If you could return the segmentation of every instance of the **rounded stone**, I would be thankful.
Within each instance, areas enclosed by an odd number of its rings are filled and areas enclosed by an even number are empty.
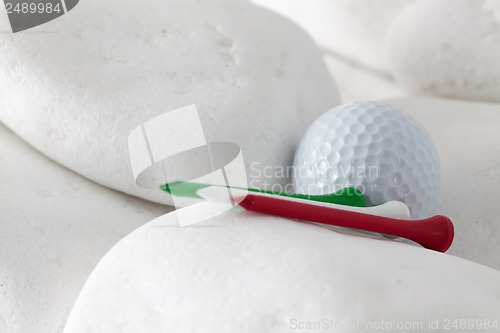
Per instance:
[[[499,59],[500,49],[500,2],[493,0],[421,0],[407,7],[394,21],[388,33],[387,50],[392,73],[399,83],[414,94],[490,102],[500,102],[500,63]]]
[[[293,151],[309,124],[326,110],[338,104],[338,92],[314,42],[300,27],[277,14],[244,1],[222,0],[207,1],[185,0],[105,1],[88,0],[80,2],[69,14],[25,32],[14,34],[0,33],[0,120],[38,150],[72,170],[96,182],[114,189],[157,202],[172,204],[171,196],[157,189],[142,189],[135,184],[129,159],[128,136],[132,130],[154,117],[187,105],[196,104],[207,141],[224,141],[238,144],[241,148],[248,176],[255,187],[265,187],[265,182],[284,185],[291,183],[288,177],[264,177],[264,167],[287,167],[293,158]],[[7,15],[0,15],[0,30],[8,30],[9,25]]]
[[[77,300],[65,328],[65,333],[93,332],[168,332],[185,333],[218,332],[222,333],[289,332],[293,320],[317,321],[326,318],[340,318],[350,327],[359,323],[359,318],[371,322],[383,321],[425,322],[439,314],[440,318],[463,317],[492,318],[500,313],[500,272],[456,257],[389,240],[382,240],[350,235],[348,231],[337,232],[311,223],[302,223],[272,216],[248,212],[237,208],[190,228],[176,227],[179,213],[197,214],[198,206],[191,206],[171,213],[155,220],[138,229],[121,241],[105,255],[88,279]]]

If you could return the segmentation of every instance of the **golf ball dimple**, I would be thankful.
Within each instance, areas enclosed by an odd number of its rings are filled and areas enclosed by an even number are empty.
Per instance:
[[[428,133],[419,123],[404,112],[390,105],[379,102],[362,101],[342,105],[328,111],[310,126],[295,153],[293,183],[296,192],[307,194],[325,194],[335,192],[346,186],[355,187],[361,190],[365,196],[368,205],[378,205],[391,200],[403,201],[408,206],[414,219],[427,217],[432,214],[438,197],[440,185],[440,165],[436,149]]]

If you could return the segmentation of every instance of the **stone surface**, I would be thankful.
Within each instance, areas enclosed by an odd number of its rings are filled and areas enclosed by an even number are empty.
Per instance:
[[[495,318],[500,312],[500,272],[459,258],[402,243],[343,234],[315,225],[235,209],[192,228],[175,227],[177,210],[138,229],[118,243],[101,261],[87,281],[67,322],[65,333],[90,332],[296,332],[300,323],[330,320],[336,325],[344,325],[342,332],[368,331],[365,325],[383,322],[417,322],[427,325],[429,320],[443,321],[450,318]],[[183,209],[194,212],[198,206],[191,206]],[[449,332],[441,327],[435,332]]]
[[[500,270],[500,225],[497,220],[500,213],[499,199],[500,195],[497,190],[500,186],[500,156],[499,152],[500,142],[500,104],[469,102],[427,98],[392,99],[387,102],[408,112],[425,127],[433,139],[439,154],[442,172],[440,196],[434,213],[449,216],[455,226],[455,240],[448,253],[462,257]]]
[[[154,201],[171,204],[170,198],[155,190],[142,190],[134,184],[128,155],[127,138],[132,129],[155,116],[194,103],[198,106],[207,141],[229,141],[241,145],[249,176],[268,166],[291,166],[294,149],[309,124],[324,111],[338,104],[338,93],[315,44],[308,35],[293,23],[269,11],[242,1],[151,0],[145,1],[108,1],[84,0],[68,14],[46,24],[18,34],[0,33],[0,95],[0,120],[43,153],[80,174],[106,186]],[[0,30],[8,32],[7,17],[0,16]],[[286,184],[290,179],[273,177],[267,182]],[[255,183],[265,187],[263,174]]]
[[[371,70],[345,58],[340,57],[330,52],[324,52],[324,58],[329,70],[337,83],[339,91],[340,98],[343,103],[364,100],[380,100],[392,98],[399,98],[408,96],[408,91],[402,87],[398,86],[390,76],[376,71]]]
[[[312,1],[296,0],[253,0],[253,2],[282,14],[296,22],[309,32],[320,46],[332,53],[340,55],[357,64],[382,72],[388,72],[388,68],[384,48],[384,43],[387,32],[390,25],[400,12],[416,0],[316,0]]]
[[[55,163],[42,155],[0,124],[0,332],[17,333],[52,333],[61,332],[75,300],[86,279],[102,256],[120,239],[146,222],[168,211],[166,207],[144,201],[100,186]]]
[[[421,0],[408,7],[395,21],[390,29],[386,49],[393,73],[399,83],[413,93],[451,98],[491,102],[500,102],[500,2],[493,0],[445,0],[441,1]]]

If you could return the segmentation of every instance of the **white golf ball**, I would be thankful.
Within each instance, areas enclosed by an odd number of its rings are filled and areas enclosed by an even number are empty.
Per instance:
[[[424,218],[432,214],[438,197],[440,185],[440,164],[436,149],[428,133],[419,123],[404,112],[390,105],[378,102],[364,101],[342,105],[332,109],[324,114],[309,127],[295,154],[293,182],[296,193],[313,194],[324,194],[334,192],[346,187],[356,187],[364,194],[368,205],[378,205],[391,200],[403,201],[409,208],[413,219]]]

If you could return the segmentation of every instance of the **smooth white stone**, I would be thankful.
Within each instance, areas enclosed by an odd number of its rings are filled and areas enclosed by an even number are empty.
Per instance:
[[[266,177],[257,173],[267,166],[283,167],[292,164],[294,149],[308,126],[321,114],[339,103],[337,89],[312,39],[296,25],[274,13],[242,1],[148,0],[144,1],[120,0],[101,1],[86,0],[62,17],[30,30],[16,34],[0,33],[0,120],[44,154],[82,175],[103,185],[150,200],[171,204],[171,198],[160,191],[140,189],[133,181],[126,138],[132,130],[150,118],[187,105],[197,104],[207,141],[227,141],[239,144],[242,148],[248,175],[255,180],[254,185],[264,187],[264,181],[286,185],[290,177]],[[0,16],[0,30],[8,31],[7,17]]]
[[[255,3],[275,11],[291,19],[308,31],[318,44],[324,49],[334,54],[343,56],[348,60],[364,67],[384,73],[388,73],[388,66],[384,49],[384,42],[390,25],[400,12],[416,0],[314,0],[310,1],[300,0],[251,0]]]
[[[410,6],[398,16],[389,31],[386,49],[392,72],[400,84],[412,93],[451,98],[490,102],[500,102],[500,2],[495,0],[444,0],[440,1],[422,0]]]
[[[443,321],[450,318],[495,318],[500,312],[500,272],[463,259],[406,244],[344,234],[315,225],[245,211],[238,208],[205,222],[213,226],[200,224],[190,228],[176,227],[176,211],[143,226],[122,240],[103,258],[85,284],[65,327],[65,333],[92,332],[242,332],[294,332],[294,321],[309,322],[328,320],[342,322],[346,325],[342,332],[357,332],[365,330],[359,322],[421,322],[425,331],[429,320],[441,320],[440,332],[444,332]],[[194,211],[198,206],[191,206],[183,209]]]
[[[72,307],[86,279],[100,259],[115,243],[141,225],[168,211],[167,207],[144,201],[100,186],[55,163],[35,150],[0,123],[0,332],[19,333],[34,332],[61,332]]]

